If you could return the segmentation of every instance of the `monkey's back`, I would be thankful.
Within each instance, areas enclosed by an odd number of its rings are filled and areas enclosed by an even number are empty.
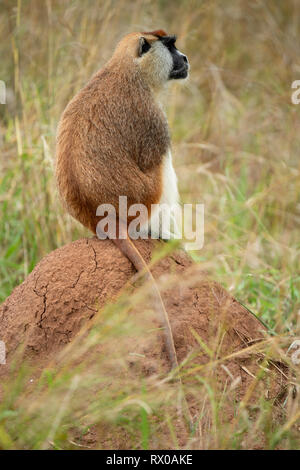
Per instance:
[[[56,175],[60,194],[69,212],[84,225],[95,232],[97,222],[96,209],[101,204],[113,204],[118,212],[119,196],[128,196],[128,206],[137,203],[143,203],[149,210],[151,205],[159,202],[162,189],[162,160],[168,149],[170,142],[167,120],[148,87],[143,81],[137,68],[111,61],[105,68],[96,74],[90,81],[71,101],[63,113],[58,130],[56,160]]]

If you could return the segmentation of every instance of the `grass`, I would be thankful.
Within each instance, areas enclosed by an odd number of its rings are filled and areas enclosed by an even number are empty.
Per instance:
[[[56,126],[61,113],[70,98],[110,56],[117,41],[128,31],[163,28],[178,35],[178,46],[188,55],[191,65],[191,77],[184,86],[172,85],[166,107],[173,138],[173,153],[183,202],[205,203],[205,244],[201,251],[193,253],[195,261],[203,264],[213,277],[267,324],[281,347],[288,336],[299,336],[300,282],[299,230],[300,214],[300,138],[299,129],[300,107],[291,103],[291,83],[300,76],[298,41],[300,30],[300,8],[296,0],[258,2],[209,0],[155,1],[104,0],[100,1],[13,0],[0,2],[0,77],[7,85],[7,105],[0,105],[0,279],[0,301],[4,300],[46,253],[88,233],[66,215],[60,205],[53,176]],[[77,447],[70,443],[68,431],[76,426],[84,434],[89,426],[105,422],[114,430],[125,429],[133,448],[151,448],[159,437],[169,435],[165,445],[180,447],[174,429],[172,400],[177,392],[171,384],[165,384],[164,394],[156,383],[139,384],[116,381],[113,394],[104,391],[85,407],[89,387],[97,385],[100,367],[106,357],[99,357],[96,365],[88,362],[86,371],[65,369],[44,371],[30,399],[23,389],[31,370],[21,370],[0,407],[0,448],[43,448],[50,440],[54,448]],[[300,410],[294,410],[275,428],[270,424],[272,411],[262,397],[257,401],[258,419],[253,423],[246,408],[242,410],[230,436],[219,423],[220,403],[216,402],[213,385],[198,377],[214,412],[214,432],[210,441],[200,444],[211,448],[234,448],[255,447],[257,432],[264,434],[267,447],[298,448],[300,443],[294,428]],[[112,334],[120,335],[119,312],[113,312]],[[131,395],[137,401],[125,407]]]

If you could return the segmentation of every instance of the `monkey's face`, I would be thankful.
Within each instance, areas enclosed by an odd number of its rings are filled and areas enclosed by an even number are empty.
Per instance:
[[[189,63],[187,57],[178,50],[175,45],[176,40],[176,36],[168,36],[163,32],[157,31],[159,32],[143,33],[139,39],[138,60],[142,73],[150,85],[157,87],[163,86],[166,82],[172,79],[183,79],[187,78],[189,70]]]

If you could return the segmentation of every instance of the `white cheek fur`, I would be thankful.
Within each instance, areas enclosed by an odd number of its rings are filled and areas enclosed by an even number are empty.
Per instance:
[[[163,83],[168,81],[170,73],[173,67],[173,60],[171,55],[167,48],[160,42],[157,40],[153,46],[152,56],[154,59],[154,71],[156,75],[158,82]]]

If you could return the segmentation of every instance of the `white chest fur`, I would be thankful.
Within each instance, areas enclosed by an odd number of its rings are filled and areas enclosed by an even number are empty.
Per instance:
[[[179,230],[180,220],[179,216],[180,210],[179,199],[179,195],[177,183],[177,177],[173,166],[171,150],[168,150],[167,154],[164,156],[162,174],[162,194],[159,203],[156,207],[152,206],[152,211],[151,218],[148,222],[148,226],[142,230],[150,234],[152,238],[160,238],[168,240],[175,237],[180,238],[181,231]]]
[[[164,157],[163,166],[163,173],[162,180],[163,187],[161,199],[159,204],[167,204],[170,206],[175,205],[179,203],[179,196],[177,182],[177,177],[173,166],[171,150],[169,149],[166,156]]]

